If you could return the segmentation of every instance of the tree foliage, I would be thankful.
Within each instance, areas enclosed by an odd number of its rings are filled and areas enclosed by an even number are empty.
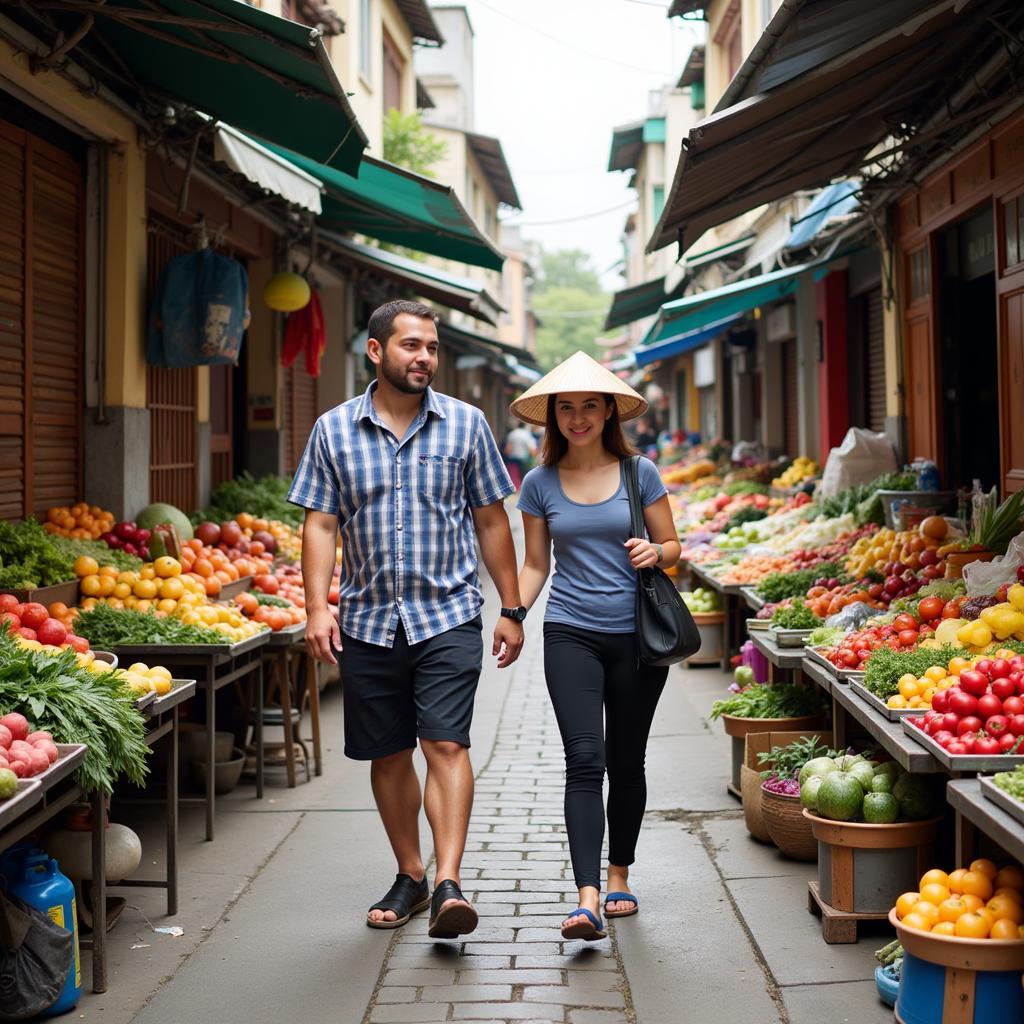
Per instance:
[[[602,354],[597,342],[609,304],[609,296],[602,290],[598,274],[590,264],[589,255],[580,249],[541,250],[537,278],[533,293],[533,307],[540,320],[537,336],[537,358],[542,365],[548,370],[578,350],[584,351],[597,359]]]
[[[404,116],[393,107],[385,115],[383,123],[383,159],[391,163],[430,178],[435,177],[434,167],[446,155],[447,143],[424,128],[418,111]]]

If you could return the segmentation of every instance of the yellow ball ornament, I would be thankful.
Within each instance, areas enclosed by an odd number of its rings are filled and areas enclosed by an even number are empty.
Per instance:
[[[292,272],[280,272],[272,277],[266,284],[263,295],[264,302],[272,310],[288,313],[304,308],[310,301],[311,293],[309,283],[301,276]]]

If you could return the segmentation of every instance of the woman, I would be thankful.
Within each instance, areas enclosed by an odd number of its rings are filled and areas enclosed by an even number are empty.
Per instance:
[[[605,912],[608,917],[630,916],[640,907],[627,881],[646,804],[645,756],[648,734],[668,670],[638,664],[635,640],[636,571],[646,567],[675,565],[681,552],[665,490],[655,465],[645,458],[639,459],[638,473],[648,539],[630,536],[630,512],[622,465],[633,453],[622,433],[621,422],[643,414],[648,405],[640,395],[584,353],[578,352],[534,385],[511,406],[514,413],[525,421],[546,425],[540,464],[525,476],[518,504],[523,515],[526,553],[519,581],[521,597],[527,610],[538,598],[548,578],[552,545],[556,564],[544,622],[544,670],[566,754],[565,818],[576,885],[579,889],[579,909],[562,923],[563,938],[600,939],[606,936],[600,914],[600,859],[605,823],[601,789],[606,768],[609,781],[608,805],[609,858]]]

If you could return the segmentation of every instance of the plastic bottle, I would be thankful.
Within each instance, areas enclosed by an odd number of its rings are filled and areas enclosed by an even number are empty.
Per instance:
[[[69,1011],[77,1005],[82,993],[82,981],[77,914],[74,884],[60,871],[57,861],[38,849],[28,850],[21,846],[14,856],[5,856],[3,870],[8,892],[26,904],[48,915],[53,922],[72,932],[72,962],[62,994],[43,1016],[52,1016]]]

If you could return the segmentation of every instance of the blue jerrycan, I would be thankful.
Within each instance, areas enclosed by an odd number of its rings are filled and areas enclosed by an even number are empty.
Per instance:
[[[73,939],[73,960],[64,989],[58,999],[43,1016],[52,1016],[69,1011],[77,1005],[82,993],[82,977],[79,944],[79,935],[74,885],[59,869],[58,862],[39,849],[27,849],[23,846],[17,849],[14,856],[5,856],[1,870],[6,880],[8,892],[26,904],[46,914],[53,922],[71,932]]]

